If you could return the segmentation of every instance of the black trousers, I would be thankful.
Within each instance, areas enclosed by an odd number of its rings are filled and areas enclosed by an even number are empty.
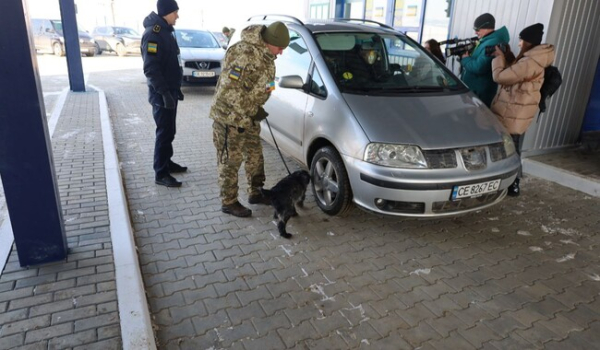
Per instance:
[[[156,125],[156,131],[153,167],[157,178],[160,178],[169,175],[169,167],[173,153],[172,143],[175,137],[176,131],[176,120],[177,108],[173,109],[166,109],[160,106],[153,105],[152,108],[153,115]]]
[[[523,135],[517,134],[511,134],[512,139],[515,145],[515,148],[518,155],[521,156],[521,150]],[[522,166],[520,166],[519,169],[517,176],[517,180],[518,179],[522,177]]]

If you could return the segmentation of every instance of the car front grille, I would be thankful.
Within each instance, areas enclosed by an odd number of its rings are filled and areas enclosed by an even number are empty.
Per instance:
[[[456,154],[455,150],[451,149],[449,150],[427,150],[422,152],[427,162],[429,168],[433,169],[437,169],[456,168],[457,166]]]
[[[439,214],[456,212],[466,210],[473,209],[487,205],[492,203],[498,199],[502,195],[504,191],[500,191],[492,193],[486,194],[478,197],[472,198],[466,198],[458,200],[452,201],[448,201],[434,202],[432,206],[432,212]]]
[[[436,150],[423,150],[422,152],[428,165],[428,169],[442,169],[457,168],[457,151],[461,157],[468,171],[469,170],[479,170],[484,169],[487,165],[487,158],[486,148],[488,148],[491,162],[496,162],[507,158],[505,149],[503,143],[497,143],[484,146],[456,149]]]
[[[202,70],[207,70],[214,69],[222,67],[221,66],[220,62],[206,61],[186,61],[184,65],[187,68]]]

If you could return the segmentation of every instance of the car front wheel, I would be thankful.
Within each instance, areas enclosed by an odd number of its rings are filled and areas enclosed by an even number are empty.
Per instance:
[[[352,193],[347,173],[343,162],[339,154],[333,147],[328,146],[322,148],[317,151],[311,163],[312,190],[316,198],[316,202],[323,212],[329,215],[335,215],[342,214],[347,211],[351,203]]]
[[[53,49],[53,54],[56,56],[64,56],[64,54],[65,54],[62,46],[61,43],[57,42],[55,42],[52,47]]]
[[[117,55],[121,57],[126,55],[127,53],[123,44],[117,43],[116,46],[116,51]]]
[[[98,55],[102,54],[102,52],[103,52],[98,43],[95,43],[95,54]]]

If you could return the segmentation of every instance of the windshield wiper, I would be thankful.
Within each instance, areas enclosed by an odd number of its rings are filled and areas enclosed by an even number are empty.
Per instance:
[[[384,87],[378,88],[379,92],[388,92],[392,93],[405,92],[415,93],[426,92],[443,92],[445,88],[440,86],[407,86],[403,87]]]

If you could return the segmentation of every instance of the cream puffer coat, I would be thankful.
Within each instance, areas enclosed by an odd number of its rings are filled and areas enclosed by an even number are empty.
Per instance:
[[[555,55],[554,45],[544,44],[536,46],[525,53],[523,57],[508,68],[504,55],[493,58],[492,65],[493,80],[499,84],[499,88],[490,108],[499,118],[510,134],[523,134],[528,128],[536,114],[541,97],[540,90],[544,80],[544,69],[553,63]]]

